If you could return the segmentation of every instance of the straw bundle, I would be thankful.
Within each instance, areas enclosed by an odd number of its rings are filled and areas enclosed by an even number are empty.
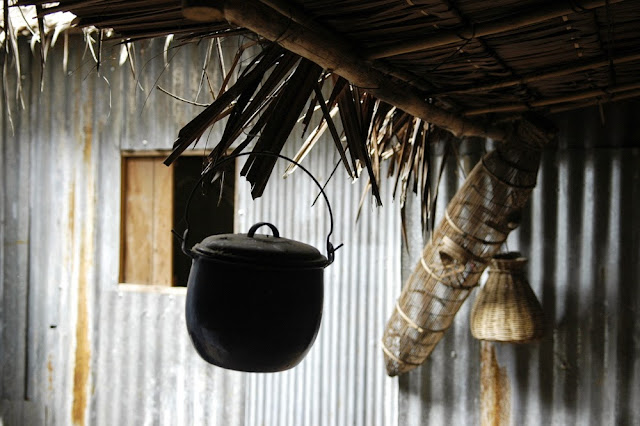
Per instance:
[[[544,314],[541,306],[525,277],[524,270],[527,260],[517,252],[498,254],[492,259],[488,270],[490,276],[474,302],[471,315],[471,332],[476,339],[516,343],[526,343],[541,339],[544,333]]]
[[[535,185],[541,147],[549,140],[548,135],[528,122],[522,121],[507,142],[481,159],[449,204],[444,218],[434,231],[432,238],[425,248],[421,258],[408,280],[389,320],[382,341],[388,375],[393,376],[406,372],[420,365],[429,355],[451,324],[458,310],[478,281],[489,260],[499,249],[511,230],[517,227],[521,210]]]

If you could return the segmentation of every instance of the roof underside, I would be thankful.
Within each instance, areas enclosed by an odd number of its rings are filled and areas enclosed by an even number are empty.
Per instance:
[[[309,12],[363,48],[368,56],[413,74],[424,83],[425,93],[468,116],[485,114],[498,111],[510,113],[531,109],[554,110],[579,106],[598,97],[638,95],[640,69],[640,2],[591,2],[583,7],[584,2],[492,1],[465,0],[461,1],[438,0],[434,1],[387,0],[374,2],[348,2],[306,1],[304,5]],[[545,8],[551,18],[538,17]],[[490,34],[478,37],[484,30]],[[537,19],[542,22],[526,24]]]
[[[380,0],[366,1],[306,0],[302,1],[264,0],[261,2],[311,29],[320,27],[342,40],[358,58],[375,69],[411,85],[441,108],[462,116],[487,118],[492,121],[529,110],[552,112],[581,107],[589,104],[633,97],[640,94],[640,1],[570,1],[504,0],[487,2],[483,0]],[[79,17],[79,24],[115,29],[116,34],[126,39],[138,39],[168,34],[197,39],[243,31],[225,22],[201,23],[185,20],[181,12],[181,2],[173,0],[61,0],[54,10],[71,11]],[[25,0],[23,4],[35,4],[34,0]]]

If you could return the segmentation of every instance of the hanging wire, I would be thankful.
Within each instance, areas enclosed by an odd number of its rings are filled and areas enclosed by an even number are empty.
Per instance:
[[[327,206],[330,220],[330,227],[329,232],[326,238],[327,258],[328,259],[327,266],[333,262],[335,258],[335,252],[344,245],[342,244],[335,246],[331,243],[330,238],[333,232],[334,226],[333,213],[327,196],[322,186],[309,170],[289,157],[276,153],[265,151],[260,151],[256,152],[249,152],[232,154],[220,159],[205,169],[191,191],[186,203],[184,215],[184,220],[186,228],[182,236],[174,229],[170,230],[181,242],[182,251],[189,257],[194,257],[191,251],[187,246],[187,242],[189,234],[189,207],[192,199],[198,189],[208,175],[224,164],[238,157],[252,155],[265,156],[283,159],[288,161],[295,165],[308,175],[319,188]]]

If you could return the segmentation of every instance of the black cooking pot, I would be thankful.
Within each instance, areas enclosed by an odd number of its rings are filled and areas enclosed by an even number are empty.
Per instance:
[[[280,237],[275,225],[262,222],[251,227],[247,234],[226,234],[209,236],[190,250],[185,249],[189,228],[184,234],[183,251],[193,259],[187,286],[186,311],[186,325],[193,344],[200,356],[209,363],[228,369],[251,372],[276,372],[292,368],[302,360],[311,347],[317,335],[321,321],[323,304],[323,271],[333,260],[335,249],[329,241],[333,226],[333,218],[326,194],[322,192],[329,210],[331,226],[327,241],[327,258],[311,245]],[[262,225],[271,228],[272,236],[255,234]],[[304,171],[320,186],[316,179],[305,169],[298,165]],[[286,159],[296,164],[292,159],[275,154],[268,154]]]

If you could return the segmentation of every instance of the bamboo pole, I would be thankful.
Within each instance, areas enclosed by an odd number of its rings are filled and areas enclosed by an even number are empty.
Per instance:
[[[343,77],[355,85],[368,90],[379,99],[395,106],[404,111],[449,131],[457,136],[472,136],[489,137],[496,140],[503,140],[506,134],[505,130],[467,119],[429,104],[425,97],[421,96],[414,87],[407,84],[399,83],[372,67],[360,57],[359,52],[342,39],[327,30],[313,30],[305,27],[256,0],[228,0],[224,2],[224,17],[234,25],[238,25],[279,44],[283,47],[314,62],[322,67]]]
[[[444,96],[458,94],[475,93],[489,91],[497,89],[549,79],[609,65],[610,61],[615,65],[636,61],[640,59],[640,53],[635,53],[609,59],[600,57],[599,58],[581,62],[581,64],[561,67],[554,67],[549,69],[537,71],[521,77],[502,81],[453,90],[445,90],[431,95],[435,96]]]
[[[309,15],[307,13],[302,6],[294,2],[286,0],[259,0],[260,2],[273,9],[282,15],[291,18],[297,23],[309,29],[317,32],[321,32],[325,30],[325,28]]]
[[[475,38],[492,35],[518,29],[583,10],[590,10],[610,4],[618,3],[624,0],[587,0],[585,1],[566,1],[551,4],[545,7],[537,7],[527,13],[514,17],[509,17],[479,24],[456,30],[443,31],[423,38],[413,39],[370,50],[365,54],[365,58],[371,60],[383,58],[429,49]]]
[[[311,30],[321,32],[327,30],[307,13],[299,4],[284,0],[258,0],[262,3],[272,8],[284,16],[289,17],[299,24]],[[426,92],[433,92],[434,86],[425,80],[410,72],[394,67],[387,62],[383,61],[377,61],[372,64],[373,68],[397,78],[417,88]]]
[[[258,0],[262,3],[272,8],[284,16],[289,17],[299,24],[308,29],[318,32],[322,32],[326,30],[319,22],[309,16],[303,8],[299,4],[284,0]],[[392,66],[388,63],[384,61],[377,61],[372,64],[373,68],[390,75],[410,84],[415,87],[426,92],[433,91],[434,86],[425,80],[412,73]]]
[[[465,112],[464,116],[473,116],[498,112],[519,112],[526,111],[532,108],[537,108],[562,103],[573,102],[579,100],[602,96],[607,97],[616,93],[634,90],[640,88],[640,83],[632,83],[623,85],[591,90],[576,94],[561,96],[534,101],[527,104],[509,104],[472,110]]]
[[[218,6],[218,2],[210,0],[182,0],[182,15],[187,19],[198,22],[215,22],[225,20],[222,12]]]

